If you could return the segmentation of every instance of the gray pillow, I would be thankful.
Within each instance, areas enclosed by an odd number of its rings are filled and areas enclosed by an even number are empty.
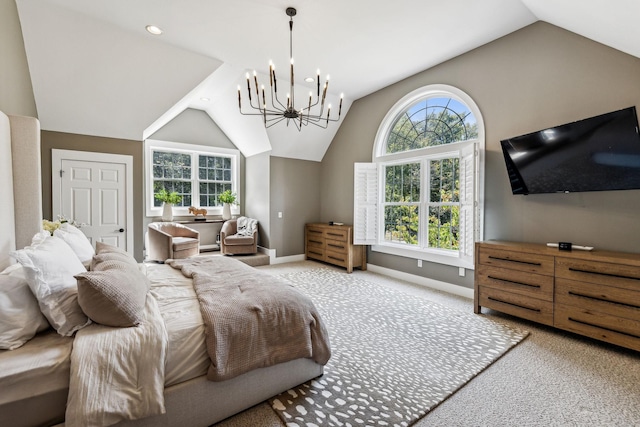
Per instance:
[[[144,310],[149,283],[148,279],[140,270],[137,265],[118,259],[108,259],[96,263],[96,259],[104,255],[121,255],[119,254],[99,254],[94,257],[91,271],[74,276],[78,283],[78,302],[84,313],[95,322],[108,326],[121,327],[128,327],[140,324],[144,317]]]

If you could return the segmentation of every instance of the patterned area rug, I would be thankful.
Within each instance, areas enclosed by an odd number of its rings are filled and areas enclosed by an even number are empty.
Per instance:
[[[332,354],[323,376],[281,394],[270,400],[271,406],[289,427],[302,426],[410,426],[422,417],[527,336],[529,332],[517,330],[480,316],[460,311],[356,278],[344,272],[326,268],[309,270],[281,275],[304,293],[311,296],[324,319],[330,334]]]

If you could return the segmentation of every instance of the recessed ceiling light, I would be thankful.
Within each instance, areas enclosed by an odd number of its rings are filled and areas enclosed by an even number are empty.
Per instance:
[[[210,100],[210,98],[206,97],[201,97],[200,100],[204,102],[209,102]]]
[[[163,32],[164,31],[160,28],[154,25],[148,25],[145,27],[148,32],[154,35],[161,35]]]
[[[315,81],[316,80],[312,77],[307,77],[306,79],[305,77],[305,82],[311,83]]]

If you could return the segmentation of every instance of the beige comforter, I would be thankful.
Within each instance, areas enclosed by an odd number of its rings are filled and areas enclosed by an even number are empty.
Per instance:
[[[192,277],[205,324],[207,348],[211,361],[208,373],[208,380],[220,381],[232,378],[254,369],[270,366],[299,358],[310,358],[319,364],[326,364],[330,357],[330,348],[327,331],[312,301],[282,280],[248,266],[237,260],[217,256],[213,257],[200,257],[168,261],[171,266],[181,270],[186,277]]]
[[[165,413],[163,389],[164,385],[165,359],[167,348],[167,332],[156,301],[149,293],[145,308],[145,319],[139,326],[126,328],[114,328],[94,323],[76,332],[71,355],[71,370],[68,401],[65,418],[65,427],[75,427],[108,426],[123,420],[140,418]]]

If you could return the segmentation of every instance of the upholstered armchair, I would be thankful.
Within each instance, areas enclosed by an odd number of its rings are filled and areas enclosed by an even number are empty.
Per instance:
[[[238,220],[233,219],[231,220],[227,220],[223,225],[220,232],[220,250],[222,255],[245,254],[253,254],[257,253],[257,242],[258,236],[257,225],[257,221],[254,220],[255,227],[250,235],[238,234]]]
[[[148,225],[147,242],[147,247],[148,259],[150,260],[163,262],[168,259],[176,259],[187,258],[199,254],[199,232],[183,225],[177,223],[167,222],[155,222]]]

